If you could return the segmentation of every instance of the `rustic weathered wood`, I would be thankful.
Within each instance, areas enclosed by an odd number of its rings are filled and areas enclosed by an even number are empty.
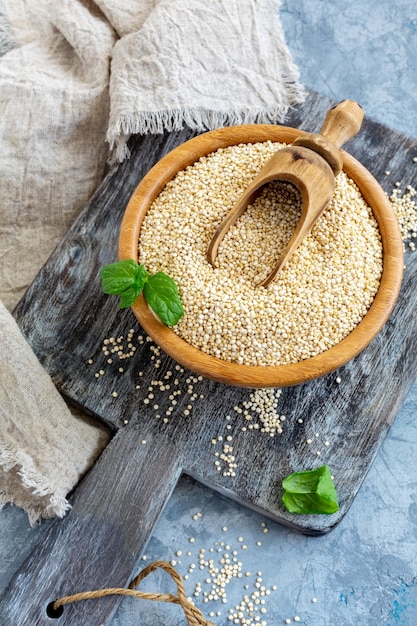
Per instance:
[[[397,218],[381,187],[368,171],[348,153],[341,151],[341,159],[346,172],[355,180],[372,209],[379,225],[384,251],[384,268],[379,290],[371,308],[359,325],[343,340],[326,352],[296,364],[257,367],[230,363],[204,353],[192,346],[163,324],[154,316],[143,297],[139,298],[133,307],[133,311],[144,329],[164,351],[190,370],[219,382],[252,388],[289,386],[306,382],[340,367],[360,352],[374,338],[390,315],[400,288],[403,268],[403,244]],[[270,140],[290,142],[299,135],[297,130],[287,127],[267,125],[246,125],[217,130],[190,140],[169,153],[154,166],[137,187],[129,203],[122,221],[119,242],[119,258],[138,260],[138,239],[142,223],[152,203],[166,183],[180,170],[221,146]],[[279,150],[281,174],[283,162],[288,165],[286,181],[298,172],[297,165],[301,164],[300,176],[306,172],[306,166],[301,158],[293,162],[292,150],[302,151],[302,147]],[[314,166],[313,171],[309,168],[310,176],[303,183],[306,206],[310,206],[310,198],[322,183],[322,170]],[[327,180],[329,189],[334,190],[334,176],[330,168],[320,157],[316,155],[326,166],[329,176]],[[273,177],[276,173],[273,156],[266,166],[272,162]],[[230,218],[232,223],[237,217],[232,209]],[[305,222],[309,230],[312,224]],[[311,155],[307,158],[311,166]]]
[[[302,241],[310,232],[313,226],[333,196],[335,184],[335,177],[342,169],[343,159],[339,149],[344,143],[358,133],[363,119],[363,110],[355,101],[345,100],[334,106],[328,112],[319,134],[295,131],[291,140],[292,145],[279,151],[273,155],[245,190],[215,232],[208,246],[206,259],[214,266],[219,246],[226,234],[244,212],[260,191],[262,187],[274,180],[286,181],[293,184],[300,191],[302,198],[302,210],[297,228],[277,263],[269,274],[259,285],[268,286],[289,260]],[[242,137],[238,138],[239,130],[228,129],[223,132],[234,134],[233,143],[253,141],[251,137],[251,126],[241,127]],[[269,137],[266,131],[265,136],[272,140],[280,141],[279,134]]]
[[[115,261],[120,220],[132,192],[151,165],[170,149],[192,136],[190,130],[178,133],[132,139],[132,158],[111,172],[82,215],[49,260],[15,311],[17,321],[59,389],[72,401],[106,422],[116,431],[112,441],[72,496],[73,510],[62,520],[56,520],[7,588],[0,601],[0,623],[14,626],[63,624],[73,626],[108,624],[121,598],[92,600],[64,608],[62,618],[48,618],[45,607],[58,596],[105,586],[123,586],[131,578],[133,565],[182,471],[275,520],[309,534],[326,533],[345,516],[396,413],[415,378],[417,362],[415,339],[417,331],[416,298],[417,256],[407,251],[403,284],[393,314],[380,333],[362,353],[338,371],[343,383],[335,385],[335,374],[283,390],[279,410],[288,417],[282,435],[272,438],[255,431],[242,432],[242,417],[232,409],[248,397],[248,391],[204,379],[193,384],[199,395],[189,416],[182,412],[189,402],[187,392],[189,373],[176,371],[174,360],[161,354],[160,368],[156,368],[150,343],[139,344],[135,357],[108,365],[100,347],[105,336],[126,337],[130,328],[138,328],[132,311],[118,311],[115,299],[102,295],[98,272],[105,263]],[[390,192],[396,181],[417,186],[417,170],[412,160],[417,154],[417,142],[365,118],[361,134],[351,141],[348,148]],[[340,511],[332,516],[296,516],[286,513],[280,503],[280,482],[289,472],[315,466],[327,462],[333,471],[340,499]],[[184,391],[168,424],[156,418],[154,409],[143,402],[152,379],[161,379],[171,369]],[[304,104],[291,112],[288,125],[318,127],[330,101],[313,93]],[[233,478],[215,470],[211,438],[231,433],[238,466]],[[331,443],[318,459],[315,447],[305,442],[317,432]],[[169,403],[166,393],[157,397],[163,415]],[[102,366],[106,374],[96,380],[94,373]]]

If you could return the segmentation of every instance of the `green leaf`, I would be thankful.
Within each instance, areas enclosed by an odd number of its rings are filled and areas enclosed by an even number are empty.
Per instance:
[[[138,295],[134,289],[130,289],[125,292],[126,293],[120,294],[119,308],[122,309],[128,308],[132,306],[139,294]]]
[[[142,263],[141,265],[132,259],[128,259],[104,266],[100,274],[104,293],[114,295],[120,295],[119,308],[125,308],[130,307],[143,290],[147,302],[164,323],[169,326],[175,325],[184,313],[177,286],[174,280],[162,271],[150,276]]]
[[[135,282],[138,265],[133,259],[128,259],[107,265],[101,269],[101,273],[102,287],[105,294],[120,295],[133,286]]]
[[[144,287],[144,295],[149,305],[160,318],[167,326],[174,326],[184,314],[176,283],[172,278],[163,272],[159,272],[149,277]]]
[[[308,471],[292,473],[282,481],[282,486],[284,490],[282,501],[289,512],[300,514],[330,514],[336,512],[339,508],[336,491],[329,467],[326,464],[316,469]]]
[[[119,307],[126,308],[132,305],[141,292],[148,277],[148,273],[143,265],[139,265],[132,259],[128,259],[104,266],[100,274],[104,293],[114,295],[118,295],[121,297]]]

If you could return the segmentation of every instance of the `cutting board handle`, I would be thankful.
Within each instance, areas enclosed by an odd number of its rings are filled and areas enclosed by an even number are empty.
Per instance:
[[[72,509],[64,519],[54,521],[47,533],[7,588],[0,601],[0,624],[50,626],[55,621],[58,626],[108,625],[122,597],[115,595],[66,605],[59,619],[54,620],[48,617],[47,608],[58,598],[78,592],[113,587],[126,587],[133,576],[137,557],[142,552],[161,513],[181,475],[175,443],[168,441],[163,445],[159,434],[158,445],[152,445],[152,437],[147,436],[147,444],[142,444],[141,434],[129,428],[118,431],[90,472],[76,490]]]

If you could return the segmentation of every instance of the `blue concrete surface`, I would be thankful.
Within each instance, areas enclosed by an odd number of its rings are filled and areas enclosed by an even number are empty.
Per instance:
[[[323,537],[305,537],[271,522],[265,522],[262,517],[224,498],[186,477],[181,480],[155,530],[144,555],[138,555],[138,571],[148,562],[157,559],[175,560],[178,571],[187,575],[186,590],[192,596],[197,581],[201,582],[202,593],[194,598],[196,603],[217,626],[235,623],[228,620],[229,610],[254,593],[257,576],[270,594],[260,597],[266,604],[255,605],[259,625],[277,626],[286,620],[310,626],[415,626],[417,622],[417,382],[413,387],[397,417],[348,514],[335,530]],[[286,0],[282,2],[281,16],[287,40],[305,85],[336,100],[352,97],[362,104],[369,117],[417,138],[417,3],[413,0],[332,0]],[[19,509],[7,506],[0,513],[0,593],[13,573],[48,527],[48,523],[30,530],[26,515]],[[111,626],[179,626],[186,623],[179,607],[125,598]],[[203,602],[203,592],[209,588],[207,569],[199,570],[198,551],[204,547],[207,556],[216,560],[224,554],[227,548],[242,564],[243,578],[234,577],[226,586],[227,602],[213,601]],[[142,587],[147,590],[174,592],[172,584],[166,575],[154,575]],[[189,574],[189,564],[196,564]]]
[[[335,100],[350,98],[359,101],[368,116],[392,128],[399,130],[412,137],[417,137],[417,66],[416,62],[417,44],[417,3],[413,0],[335,0],[328,2],[321,0],[283,0],[281,7],[281,18],[286,38],[294,59],[300,69],[301,83]]]

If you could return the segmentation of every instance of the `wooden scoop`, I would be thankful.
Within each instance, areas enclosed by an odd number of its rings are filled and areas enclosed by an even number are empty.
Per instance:
[[[274,180],[279,180],[291,183],[300,191],[302,198],[302,208],[300,220],[292,237],[281,257],[267,278],[258,284],[265,286],[269,285],[303,240],[310,232],[314,224],[333,196],[335,184],[335,176],[341,171],[343,164],[342,156],[339,149],[345,142],[358,133],[363,119],[363,109],[354,101],[344,100],[329,110],[319,134],[303,133],[289,146],[277,151],[261,170],[235,204],[215,233],[208,247],[207,260],[214,265],[219,246],[226,233],[258,195],[264,185]]]

